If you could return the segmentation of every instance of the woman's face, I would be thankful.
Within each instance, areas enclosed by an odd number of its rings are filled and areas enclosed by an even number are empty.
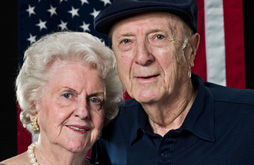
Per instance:
[[[88,151],[98,138],[103,127],[105,112],[103,108],[104,96],[104,83],[100,77],[96,69],[92,68],[88,63],[75,61],[55,61],[49,70],[49,79],[44,89],[44,94],[42,100],[36,104],[38,123],[40,130],[39,139],[44,146],[57,146],[72,152],[81,152]]]

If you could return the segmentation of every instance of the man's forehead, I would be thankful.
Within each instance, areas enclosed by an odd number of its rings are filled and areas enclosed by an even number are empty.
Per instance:
[[[124,19],[128,17],[131,17],[136,14],[139,13],[151,11],[162,11],[172,13],[182,18],[190,27],[195,34],[197,30],[198,8],[196,1],[197,0],[140,0],[115,0],[106,8],[98,14],[99,15],[95,18],[94,25],[95,29],[100,32],[105,34],[109,34],[109,32],[113,25],[119,21]]]
[[[177,28],[181,28],[183,23],[184,23],[181,19],[181,18],[173,14],[165,12],[145,12],[147,13],[142,13],[137,15],[131,16],[133,17],[126,18],[120,21],[115,24],[114,25],[111,30],[111,37],[114,32],[119,32],[119,29],[124,30],[124,35],[131,35],[131,33],[135,33],[136,32],[131,32],[132,26],[137,25],[138,25],[139,28],[142,28],[141,25],[144,24],[144,27],[151,30],[148,31],[156,32],[154,31],[159,31],[162,29],[160,28],[172,30],[171,28],[173,28],[176,30]]]

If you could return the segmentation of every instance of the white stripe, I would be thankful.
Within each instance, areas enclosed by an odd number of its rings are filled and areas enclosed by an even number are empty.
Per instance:
[[[215,83],[226,86],[226,78],[225,57],[225,44],[224,25],[223,4],[223,0],[206,0],[204,1],[205,5],[205,28],[206,48],[207,70],[207,81]]]

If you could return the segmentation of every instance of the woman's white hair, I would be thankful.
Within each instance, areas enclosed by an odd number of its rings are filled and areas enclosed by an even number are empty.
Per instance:
[[[105,125],[118,114],[118,108],[116,104],[122,97],[123,89],[117,74],[116,61],[112,50],[107,47],[97,38],[87,33],[81,32],[57,32],[45,36],[30,46],[25,52],[23,65],[16,79],[16,90],[17,100],[21,109],[20,119],[24,127],[28,129],[31,133],[33,132],[30,119],[30,115],[37,114],[34,103],[41,100],[43,96],[43,88],[47,82],[48,77],[47,76],[48,71],[52,63],[57,60],[68,60],[77,59],[81,61],[83,60],[91,64],[98,72],[104,81],[105,82],[106,96],[104,105],[105,113]]]

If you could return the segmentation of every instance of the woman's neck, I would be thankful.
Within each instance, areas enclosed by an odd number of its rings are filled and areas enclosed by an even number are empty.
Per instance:
[[[39,139],[38,144],[34,149],[35,158],[36,158],[38,163],[40,164],[47,165],[57,164],[62,165],[85,165],[86,163],[86,157],[88,152],[86,152],[74,153],[67,150],[56,144],[43,143]]]

